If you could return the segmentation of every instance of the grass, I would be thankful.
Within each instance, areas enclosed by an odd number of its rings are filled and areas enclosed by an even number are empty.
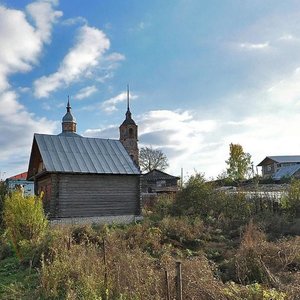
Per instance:
[[[9,257],[0,261],[0,299],[6,299],[4,300],[15,299],[20,299],[24,300],[28,299],[32,299],[33,295],[32,293],[35,289],[37,285],[38,274],[35,270],[31,270],[21,265],[18,260],[14,255],[13,257]]]

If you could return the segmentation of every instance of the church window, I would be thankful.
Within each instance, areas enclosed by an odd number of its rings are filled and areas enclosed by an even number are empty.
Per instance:
[[[133,138],[134,137],[134,133],[132,128],[129,128],[129,138]]]

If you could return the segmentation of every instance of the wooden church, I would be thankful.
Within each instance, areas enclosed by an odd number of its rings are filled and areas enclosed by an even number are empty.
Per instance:
[[[44,193],[43,199],[45,211],[50,219],[75,222],[82,220],[88,220],[95,222],[103,220],[112,221],[128,222],[141,215],[140,188],[140,172],[138,164],[138,127],[132,118],[129,106],[129,91],[127,91],[127,107],[126,118],[119,128],[120,134],[119,140],[82,137],[76,133],[76,120],[72,114],[69,99],[66,107],[67,111],[62,120],[62,132],[57,135],[34,134],[28,170],[28,179],[34,181],[35,190],[36,194]]]

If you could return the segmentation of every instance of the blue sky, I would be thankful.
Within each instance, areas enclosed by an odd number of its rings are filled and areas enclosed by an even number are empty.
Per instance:
[[[126,108],[126,84],[130,85],[132,114],[139,126],[140,147],[150,145],[163,150],[169,158],[170,166],[168,172],[178,175],[182,166],[186,177],[196,171],[205,173],[207,178],[215,177],[225,169],[231,142],[241,144],[246,152],[251,153],[255,166],[267,155],[300,154],[298,131],[300,123],[300,2],[295,0],[278,1],[274,0],[212,0],[208,1],[192,0],[127,0],[69,1],[63,0],[27,1],[0,1],[0,174],[2,178],[27,170],[33,132],[59,134],[68,94],[70,96],[73,113],[77,119],[78,133],[89,137],[118,138],[118,127],[123,121]]]

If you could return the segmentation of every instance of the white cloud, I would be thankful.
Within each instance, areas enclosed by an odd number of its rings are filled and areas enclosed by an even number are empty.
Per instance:
[[[155,111],[151,111],[141,116],[136,120],[139,126],[140,147],[150,145],[156,148],[162,149],[166,154],[170,161],[169,171],[174,174],[178,175],[182,166],[189,171],[196,169],[200,171],[204,171],[203,165],[204,166],[208,156],[212,153],[219,141],[210,141],[204,142],[207,137],[212,135],[212,134],[218,127],[217,121],[212,119],[202,119],[189,111],[184,111],[159,110]]]
[[[113,112],[118,110],[117,107],[118,104],[126,101],[127,99],[127,92],[122,92],[116,96],[104,101],[101,105],[101,109],[106,112],[109,113]],[[136,99],[138,95],[134,95],[130,93],[130,99]]]
[[[74,25],[80,23],[78,24],[82,24],[87,25],[87,20],[84,18],[80,16],[73,18],[69,18],[61,22],[62,25],[69,26]]]
[[[1,171],[5,171],[7,176],[13,175],[14,173],[21,172],[27,169],[28,165],[28,161],[33,135],[34,132],[47,133],[53,133],[57,127],[56,122],[50,121],[45,118],[38,118],[33,114],[28,112],[26,108],[18,102],[16,93],[12,91],[7,91],[0,94],[0,142],[1,146],[0,151]]]
[[[241,43],[240,42],[239,47],[246,50],[264,50],[270,47],[270,46],[269,42],[264,42],[266,43]]]
[[[78,80],[82,77],[89,75],[92,69],[98,65],[105,51],[109,49],[110,43],[105,34],[99,29],[87,26],[83,26],[79,31],[76,44],[68,53],[64,58],[56,72],[47,76],[44,76],[38,79],[34,83],[34,93],[36,97],[40,98],[49,96],[49,94],[64,85],[68,85],[73,82]]]
[[[26,7],[26,9],[36,23],[36,33],[39,37],[41,41],[45,42],[49,42],[51,37],[51,32],[53,23],[54,23],[64,14],[60,11],[54,11],[52,7],[53,4],[56,4],[51,1],[42,1],[38,2],[34,2],[30,4]]]
[[[1,172],[5,171],[7,176],[12,175],[16,172],[23,171],[27,169],[28,160],[32,138],[34,132],[52,133],[55,129],[57,124],[44,118],[39,118],[30,112],[19,102],[17,92],[12,90],[9,83],[9,77],[11,74],[30,71],[38,62],[38,59],[43,49],[44,43],[50,42],[52,26],[55,21],[61,16],[61,12],[53,10],[54,1],[38,1],[28,5],[25,12],[0,5],[0,108],[0,129],[1,133],[0,138],[0,150]],[[28,92],[28,88],[17,87],[16,90],[22,93]],[[32,18],[36,26],[31,25],[27,18],[28,16]]]
[[[84,88],[83,87],[80,91],[79,89],[79,92],[72,98],[80,100],[84,99],[88,97],[96,92],[97,92],[97,90],[96,86],[92,85],[94,86],[88,86]]]
[[[286,41],[294,41],[298,40],[296,37],[291,34],[285,34],[279,37],[279,40]]]
[[[27,72],[32,69],[33,65],[37,63],[38,58],[42,51],[43,43],[49,41],[51,34],[52,23],[58,18],[61,12],[54,11],[50,3],[44,2],[35,2],[28,6],[31,15],[34,19],[38,27],[34,27],[27,21],[25,13],[21,11],[13,9],[9,9],[0,5],[0,89],[1,92],[9,87],[8,78],[9,75],[17,72]],[[45,17],[43,21],[41,21],[41,17]],[[37,12],[42,15],[37,16]],[[44,16],[47,12],[48,17]]]
[[[107,139],[117,139],[119,138],[118,133],[118,126],[120,125],[109,125],[107,126],[103,126],[102,128],[94,129],[87,129],[83,134],[83,136],[90,137],[95,137]]]

